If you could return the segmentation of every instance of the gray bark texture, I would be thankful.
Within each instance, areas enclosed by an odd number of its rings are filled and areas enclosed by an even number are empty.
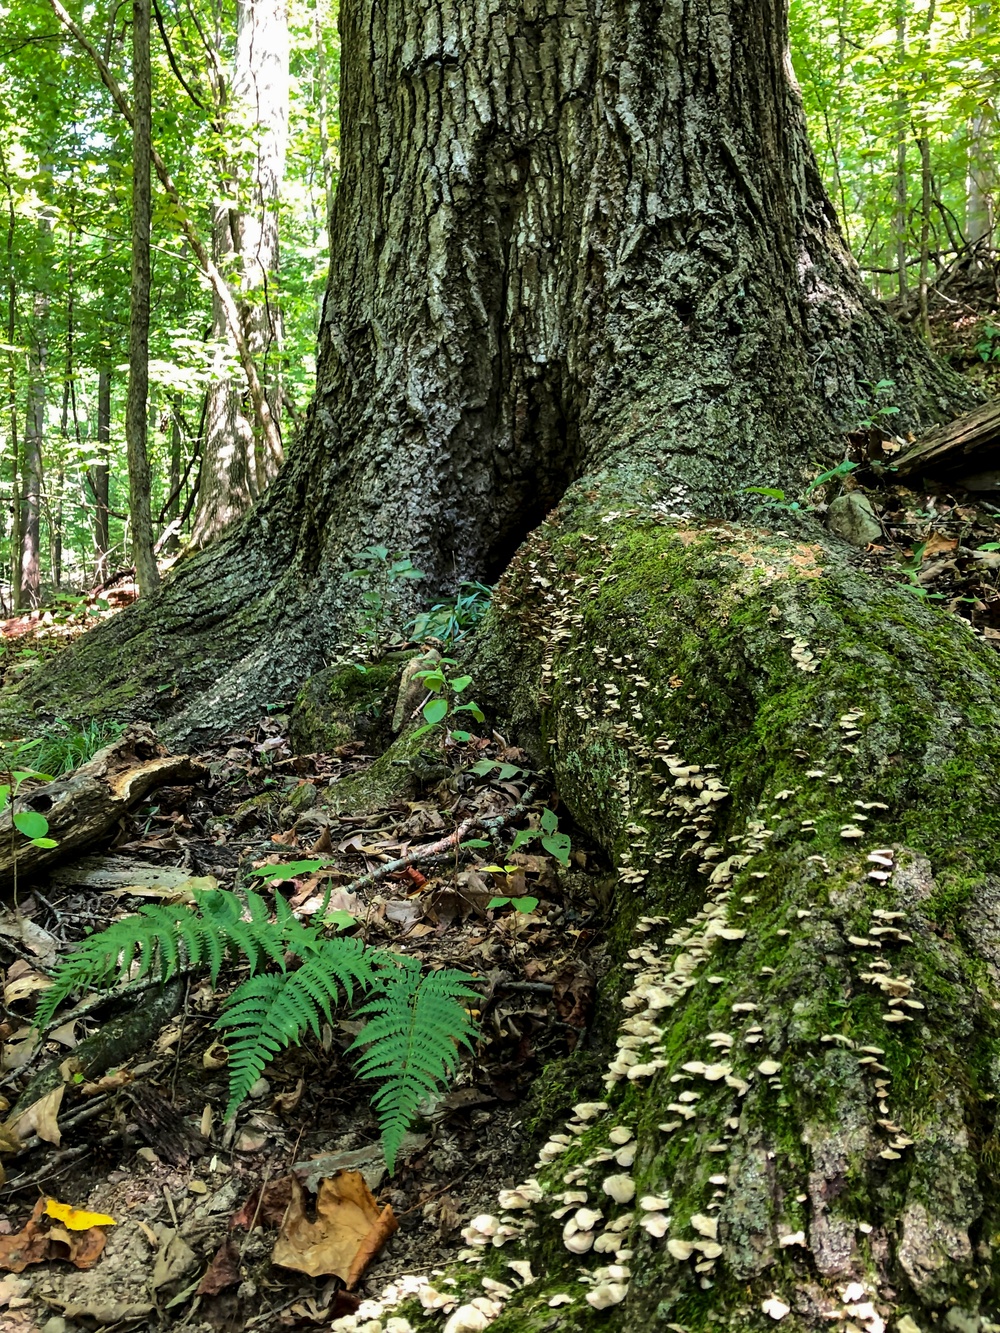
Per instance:
[[[668,514],[734,515],[746,509],[745,485],[777,484],[794,493],[816,468],[841,456],[841,432],[855,425],[866,382],[892,377],[903,428],[945,418],[970,400],[962,385],[893,323],[863,289],[819,180],[787,62],[782,0],[748,0],[719,9],[702,0],[684,4],[441,0],[412,5],[343,4],[342,174],[334,206],[331,268],[321,327],[317,392],[302,438],[269,492],[223,543],[179,564],[155,607],[131,609],[33,682],[21,695],[29,707],[58,712],[86,698],[94,712],[159,717],[179,740],[237,724],[288,694],[351,636],[357,585],[342,580],[352,552],[373,541],[407,551],[428,577],[418,596],[431,601],[471,576],[495,579],[523,538],[570,487],[583,493],[603,475],[618,473],[626,490]],[[109,686],[109,660],[131,666]]]

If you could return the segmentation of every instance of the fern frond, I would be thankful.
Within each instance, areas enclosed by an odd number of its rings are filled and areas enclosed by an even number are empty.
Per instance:
[[[270,959],[283,969],[285,940],[282,930],[268,919],[267,904],[256,894],[248,894],[246,903],[236,894],[222,889],[196,894],[194,904],[149,904],[80,943],[52,975],[53,985],[43,992],[36,1014],[35,1026],[46,1027],[61,1002],[71,993],[82,988],[101,989],[128,975],[138,956],[137,978],[153,973],[165,981],[183,967],[196,968],[206,961],[214,984],[226,955],[246,956],[252,974],[257,971],[263,958]],[[243,919],[249,906],[250,921]]]
[[[450,969],[424,974],[416,960],[392,956],[392,963],[384,968],[378,979],[379,992],[358,1011],[370,1019],[349,1049],[366,1048],[356,1065],[361,1078],[386,1080],[371,1099],[380,1124],[383,1149],[390,1172],[394,1171],[396,1154],[421,1102],[440,1088],[458,1065],[460,1043],[470,1047],[475,1029],[463,1002],[481,998],[465,984],[468,979],[463,973]]]
[[[330,940],[316,940],[315,948],[296,971],[284,974],[269,973],[251,977],[236,988],[216,1024],[218,1029],[231,1029],[232,1036],[228,1037],[230,1093],[225,1117],[230,1119],[273,1057],[285,1047],[298,1043],[308,1029],[320,1037],[320,1019],[332,1020],[332,1008],[340,999],[341,992],[353,998],[355,984],[367,989],[375,981],[369,951],[360,939],[337,938]]]

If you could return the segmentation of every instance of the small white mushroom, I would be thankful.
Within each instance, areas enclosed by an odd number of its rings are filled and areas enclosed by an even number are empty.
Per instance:
[[[718,1219],[710,1217],[699,1213],[691,1217],[690,1221],[691,1227],[701,1235],[713,1240],[717,1239]]]
[[[649,1212],[661,1211],[670,1207],[670,1199],[664,1197],[653,1195],[642,1196],[639,1202],[640,1208]]]
[[[618,1150],[614,1155],[615,1162],[622,1168],[627,1168],[633,1165],[635,1159],[637,1147],[636,1143],[630,1143]]]
[[[602,1102],[579,1103],[573,1107],[574,1114],[581,1120],[588,1121],[596,1118],[599,1114],[608,1109],[607,1103]]]
[[[587,1253],[593,1246],[595,1238],[594,1232],[582,1232],[578,1231],[573,1234],[564,1237],[564,1245],[571,1252],[577,1254]]]
[[[459,1307],[451,1316],[444,1327],[443,1333],[480,1333],[488,1327],[490,1320],[484,1312],[470,1303]]]
[[[454,1306],[455,1298],[453,1294],[443,1293],[431,1286],[425,1286],[420,1290],[418,1299],[425,1310],[435,1310]]]
[[[618,1145],[622,1145],[628,1143],[633,1137],[633,1133],[632,1129],[626,1126],[615,1126],[609,1133],[609,1138],[612,1143]]]
[[[618,1203],[628,1203],[635,1197],[635,1184],[631,1177],[623,1174],[609,1176],[605,1179],[602,1186],[603,1191]]]
[[[761,1306],[762,1312],[769,1315],[774,1321],[779,1321],[785,1317],[790,1311],[790,1307],[774,1295],[763,1302]]]
[[[549,1308],[555,1308],[564,1305],[572,1303],[573,1297],[566,1293],[555,1294],[548,1302]]]
[[[666,1249],[674,1259],[682,1262],[689,1259],[694,1249],[693,1243],[676,1238],[671,1238],[667,1243]]]
[[[780,1062],[770,1059],[768,1059],[761,1062],[757,1067],[760,1073],[766,1077],[770,1077],[778,1073],[782,1067]]]
[[[586,1301],[594,1308],[600,1310],[621,1303],[627,1294],[628,1290],[628,1283],[622,1283],[606,1282],[595,1287],[586,1295]]]
[[[526,1286],[535,1280],[531,1267],[530,1261],[524,1260],[512,1260],[507,1262],[506,1266],[518,1276]]]
[[[670,1217],[663,1212],[652,1212],[642,1218],[640,1224],[649,1234],[657,1238],[663,1238],[670,1226]]]

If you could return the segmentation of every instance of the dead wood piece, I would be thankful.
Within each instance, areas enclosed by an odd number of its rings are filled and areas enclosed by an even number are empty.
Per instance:
[[[956,476],[966,473],[978,473],[988,469],[1000,467],[1000,401],[993,400],[949,423],[937,427],[919,439],[894,460],[895,476],[902,477],[917,472],[939,473]]]
[[[115,892],[134,887],[157,887],[165,890],[174,889],[192,879],[192,870],[169,867],[150,862],[135,861],[123,856],[108,855],[83,857],[65,866],[61,866],[51,871],[50,884],[63,890],[89,889],[105,892]]]
[[[94,1033],[78,1044],[72,1054],[81,1073],[88,1079],[96,1079],[113,1067],[120,1067],[145,1048],[179,1010],[184,990],[182,982],[175,980],[168,983],[158,992],[143,999],[128,1011],[106,1022]],[[11,1119],[33,1104],[64,1080],[60,1066],[67,1057],[64,1050],[54,1061],[35,1076],[21,1094],[11,1114]]]
[[[179,1117],[176,1107],[161,1093],[148,1084],[133,1084],[125,1092],[126,1098],[132,1103],[133,1111],[132,1118],[136,1124],[140,1135],[162,1160],[176,1167],[186,1167],[194,1157],[202,1156],[204,1143],[192,1128]]]
[[[12,812],[9,807],[0,818],[0,890],[13,886],[15,861],[18,881],[23,881],[107,834],[126,811],[159,785],[206,781],[209,769],[186,755],[170,755],[147,724],[131,725],[123,735],[69,775],[24,793],[15,803],[16,811],[37,811],[49,822],[48,836],[58,843],[54,848],[36,848],[12,827]]]

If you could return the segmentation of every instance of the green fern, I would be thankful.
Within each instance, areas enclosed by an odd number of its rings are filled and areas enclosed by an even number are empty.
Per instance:
[[[232,1029],[228,1042],[230,1087],[226,1118],[231,1118],[269,1062],[286,1046],[298,1044],[309,1029],[319,1039],[321,1017],[332,1022],[332,1007],[339,1002],[341,989],[351,1001],[355,984],[368,991],[373,984],[372,951],[357,939],[336,938],[329,940],[313,940],[311,949],[299,969],[290,973],[269,973],[253,976],[235,989],[216,1025],[220,1030]]]
[[[471,1047],[475,1027],[462,1001],[477,1001],[482,998],[464,983],[469,979],[458,971],[447,969],[424,974],[418,961],[396,955],[382,955],[385,965],[378,981],[378,992],[358,1012],[372,1016],[349,1049],[367,1048],[358,1061],[358,1074],[365,1079],[386,1080],[371,1100],[380,1123],[383,1150],[390,1172],[394,1171],[396,1154],[420,1104],[447,1082],[458,1066],[460,1043]]]
[[[479,999],[461,972],[446,970],[425,974],[416,960],[372,949],[353,937],[326,938],[315,925],[302,923],[279,894],[275,899],[275,920],[260,894],[216,890],[195,894],[194,904],[149,905],[83,941],[53,973],[52,984],[41,996],[34,1024],[44,1030],[65,998],[82,988],[108,988],[134,970],[136,978],[151,974],[165,981],[182,969],[206,969],[215,985],[226,958],[244,960],[251,972],[226,1001],[215,1027],[225,1033],[229,1056],[229,1100],[225,1118],[232,1117],[268,1064],[282,1049],[298,1044],[309,1031],[320,1037],[322,1020],[332,1021],[334,1007],[344,1000],[352,1004],[357,990],[369,997],[357,1012],[369,1018],[351,1049],[366,1048],[357,1065],[361,1078],[384,1080],[371,1101],[379,1121],[387,1163],[392,1171],[401,1142],[422,1101],[445,1084],[458,1066],[460,1044],[470,1046],[475,1029],[464,1004]],[[292,957],[301,965],[288,970]]]

